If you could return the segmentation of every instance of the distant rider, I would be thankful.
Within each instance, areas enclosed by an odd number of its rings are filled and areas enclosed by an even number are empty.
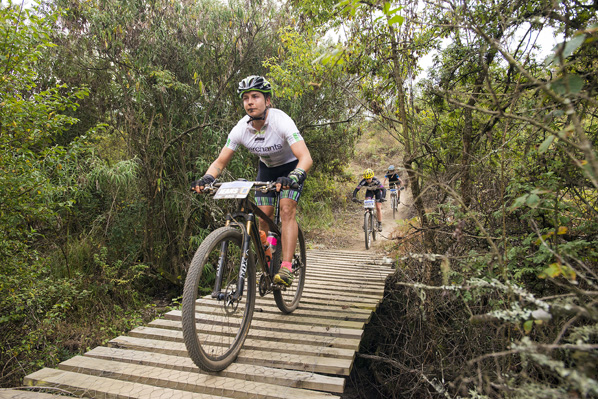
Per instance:
[[[355,189],[352,196],[353,201],[359,202],[356,197],[357,193],[362,187],[366,187],[365,199],[375,198],[377,222],[377,227],[378,231],[382,231],[382,219],[381,202],[385,201],[386,190],[380,180],[374,176],[373,170],[368,168],[363,172],[363,179],[359,183]]]
[[[403,185],[402,181],[399,176],[399,175],[396,171],[394,165],[390,165],[388,168],[386,173],[384,177],[383,185],[387,186],[386,185],[388,179],[388,185],[390,189],[394,188],[398,190],[402,185]],[[399,191],[397,193],[398,195],[397,200],[398,198],[398,203],[400,203],[400,193]]]

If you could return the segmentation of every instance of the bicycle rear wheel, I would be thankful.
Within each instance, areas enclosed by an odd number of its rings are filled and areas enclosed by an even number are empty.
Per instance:
[[[237,288],[237,284],[241,267],[241,262],[243,235],[239,229],[229,226],[217,229],[204,240],[193,257],[185,282],[182,303],[182,317],[183,337],[189,355],[196,365],[206,371],[222,371],[235,360],[246,338],[252,318],[256,293],[256,278],[254,258],[251,253],[247,258],[245,281],[242,296],[236,301],[232,300]],[[224,295],[220,298],[215,298],[211,295],[215,282],[219,261],[223,268],[221,291]]]
[[[292,268],[294,276],[292,286],[279,289],[275,289],[273,293],[275,301],[278,307],[283,313],[288,314],[292,312],[298,307],[302,294],[305,282],[306,266],[306,247],[302,230],[299,227],[297,244],[292,262]],[[279,269],[281,262],[282,244],[276,252],[275,259]]]
[[[366,249],[369,249],[371,245],[371,235],[370,237],[371,229],[371,216],[370,212],[365,212],[364,215],[364,225],[365,241],[365,245]]]

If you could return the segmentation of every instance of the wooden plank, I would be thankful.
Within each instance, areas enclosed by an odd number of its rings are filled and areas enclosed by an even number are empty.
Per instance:
[[[344,305],[326,304],[321,304],[314,301],[306,302],[302,300],[300,303],[297,312],[304,309],[309,310],[315,310],[321,312],[331,312],[343,314],[357,314],[369,317],[371,311],[364,309]],[[258,296],[256,299],[256,307],[260,305],[264,305],[269,306],[275,302],[271,296],[262,297]]]
[[[278,385],[336,393],[343,393],[346,378],[329,376],[307,372],[272,368],[255,365],[246,365],[235,362],[221,372],[214,374],[226,377],[255,381]],[[206,373],[197,367],[189,357],[182,357],[158,353],[105,347],[96,347],[84,355],[103,359],[120,361],[197,373]]]
[[[162,368],[131,363],[127,363],[82,356],[77,356],[60,364],[62,370],[74,371],[90,375],[105,377],[160,387],[206,394],[235,398],[259,397],[265,399],[278,399],[293,398],[300,399],[317,398],[328,399],[334,396],[330,394],[306,390],[297,388],[281,386],[252,381],[247,381],[216,375],[212,375]]]
[[[344,338],[327,335],[317,335],[305,333],[303,331],[288,333],[287,328],[283,325],[281,329],[275,329],[274,325],[270,328],[266,327],[259,329],[253,323],[247,337],[259,336],[262,340],[275,340],[283,342],[291,341],[301,343],[307,343],[311,342],[315,345],[322,345],[335,348],[341,348],[354,350],[358,350],[360,342],[359,338]],[[148,327],[153,327],[163,329],[182,330],[182,325],[180,320],[157,319],[148,324]],[[198,331],[202,330],[201,324],[197,326]],[[284,332],[284,334],[280,334],[277,332]],[[267,333],[263,332],[267,329]]]
[[[166,398],[189,399],[223,399],[225,396],[217,396],[159,387],[144,384],[89,375],[54,369],[44,368],[25,377],[24,382],[27,385],[57,387],[67,391],[74,395],[86,397],[129,399],[162,399]]]
[[[37,399],[66,398],[63,396],[59,396],[59,391],[56,395],[48,393],[34,391],[28,390],[4,389],[0,388],[0,399]]]
[[[384,292],[383,290],[376,293],[371,293],[367,291],[362,291],[358,289],[352,290],[348,287],[336,286],[330,286],[326,284],[315,284],[307,285],[304,288],[303,294],[309,295],[309,294],[313,293],[318,296],[323,298],[333,296],[344,298],[345,296],[347,300],[355,301],[356,298],[365,302],[372,303],[378,303],[383,296]]]
[[[294,328],[300,332],[302,328],[308,331],[314,331],[314,327],[319,327],[327,332],[338,332],[339,336],[355,337],[357,334],[361,335],[361,330],[364,324],[363,322],[358,322],[339,320],[325,320],[314,318],[293,318],[289,315],[281,315],[275,318],[271,317],[260,317],[259,312],[255,312],[253,316],[252,329],[255,323],[284,324],[291,324],[295,326],[302,326],[301,329]],[[221,321],[221,318],[214,315],[202,314],[197,313],[196,317],[199,321],[207,323],[213,323]],[[181,311],[177,310],[173,310],[165,314],[165,318],[175,319],[180,320],[181,316]]]
[[[285,337],[284,341],[277,339],[266,340],[254,335],[246,339],[243,347],[248,349],[276,351],[289,353],[306,354],[329,357],[334,357],[350,359],[354,357],[355,351],[352,350],[318,345],[303,340],[300,342],[296,338],[299,334],[291,336]],[[139,327],[129,332],[128,336],[135,338],[184,343],[182,331],[170,330],[148,327]],[[284,345],[274,345],[275,341],[277,343],[284,342]]]
[[[255,364],[270,367],[280,367],[286,369],[308,371],[336,375],[348,375],[352,364],[352,359],[343,359],[304,354],[300,354],[277,352],[272,352],[268,349],[264,350],[246,350],[244,345],[236,361],[245,364]],[[185,356],[187,352],[184,344],[175,342],[161,341],[121,336],[107,342],[110,347],[148,351],[161,353],[178,356]]]
[[[359,316],[355,314],[345,313],[310,311],[306,309],[298,309],[290,315],[285,315],[275,306],[260,305],[254,307],[254,320],[270,320],[303,324],[307,323],[312,324],[317,324],[332,325],[333,321],[354,322],[354,325],[344,324],[348,328],[354,328],[356,329],[363,328],[363,324],[368,320],[369,317]],[[201,313],[207,315],[220,315],[223,313],[222,308],[222,303],[216,301],[201,301],[196,304],[196,313]],[[245,305],[240,305],[237,310],[239,316],[245,309]]]
[[[370,318],[372,312],[346,306],[344,308],[341,306],[332,307],[327,305],[319,305],[315,303],[302,304],[290,315],[300,317],[314,317],[318,318],[350,320],[362,322]],[[255,307],[255,312],[259,312],[275,316],[283,314],[273,301],[257,301]],[[210,307],[218,307],[222,306],[213,300],[207,300],[202,298],[197,301],[197,309],[201,309],[203,305]],[[239,308],[244,309],[244,303]]]

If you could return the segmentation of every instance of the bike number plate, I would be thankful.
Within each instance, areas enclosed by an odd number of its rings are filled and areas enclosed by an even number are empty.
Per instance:
[[[375,204],[375,201],[372,199],[367,199],[365,200],[364,201],[364,208],[374,208]]]
[[[220,186],[218,190],[214,196],[215,199],[225,199],[246,198],[248,195],[254,182],[239,181],[235,181],[231,182],[224,183]]]
[[[396,193],[397,191],[397,189],[390,189],[391,194],[392,193]]]

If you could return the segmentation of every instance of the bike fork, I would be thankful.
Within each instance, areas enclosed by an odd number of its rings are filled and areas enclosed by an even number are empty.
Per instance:
[[[251,241],[250,235],[246,232],[244,232],[244,238],[243,238],[241,262],[237,284],[237,288],[233,295],[232,300],[237,301],[243,296],[244,283],[247,270]],[[220,300],[226,299],[226,293],[222,293],[222,282],[226,260],[228,247],[228,241],[224,241],[221,245],[215,284],[211,296]],[[251,227],[251,221],[247,220],[247,232]]]
[[[244,285],[245,278],[247,270],[250,253],[251,237],[249,233],[252,227],[252,219],[247,220],[246,231],[245,229],[242,249],[241,266],[240,266],[238,282],[237,283],[237,288],[233,296],[233,300],[237,300],[242,297],[243,293]]]
[[[214,288],[211,295],[212,298],[216,298],[219,300],[223,300],[225,295],[221,290],[222,281],[224,270],[224,265],[226,260],[226,256],[228,249],[228,241],[223,241],[221,244],[220,254],[219,258],[215,284],[214,283]]]

